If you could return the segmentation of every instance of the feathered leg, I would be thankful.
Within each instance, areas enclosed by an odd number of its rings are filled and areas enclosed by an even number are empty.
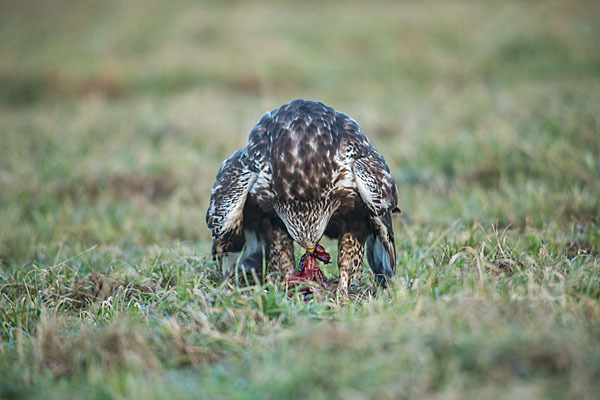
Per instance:
[[[365,243],[358,238],[355,234],[347,232],[342,235],[339,239],[338,246],[338,259],[339,275],[338,294],[344,297],[348,297],[349,288],[356,274],[360,272],[363,264],[363,260],[365,249]]]
[[[268,248],[268,263],[269,275],[273,278],[282,280],[292,275],[296,266],[294,255],[294,244],[293,240],[285,228],[278,226],[273,226],[272,235]]]

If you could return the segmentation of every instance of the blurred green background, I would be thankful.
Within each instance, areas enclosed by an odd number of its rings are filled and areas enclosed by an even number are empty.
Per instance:
[[[599,143],[598,126],[600,58],[599,27],[600,8],[593,2],[408,2],[334,3],[226,2],[94,1],[3,1],[0,6],[0,119],[2,259],[28,260],[33,250],[59,242],[148,244],[163,240],[209,240],[203,219],[208,193],[220,162],[245,143],[249,130],[262,114],[296,98],[317,99],[356,118],[387,159],[399,183],[401,206],[415,223],[447,223],[459,218],[497,220],[504,224],[546,223],[549,219],[585,219],[598,210]]]
[[[238,316],[222,329],[222,306],[267,311],[237,292],[209,310],[192,295],[201,285],[214,285],[200,276],[211,246],[204,220],[209,192],[220,163],[247,142],[247,135],[262,114],[296,98],[319,100],[355,118],[388,162],[397,181],[403,217],[396,220],[399,261],[398,287],[421,277],[427,296],[459,296],[487,278],[493,286],[488,304],[475,310],[495,315],[494,324],[479,327],[466,354],[449,345],[444,371],[460,371],[446,379],[454,394],[477,393],[456,389],[470,373],[471,359],[483,371],[494,371],[496,349],[522,354],[510,345],[512,339],[529,349],[549,343],[573,343],[564,357],[583,357],[587,345],[598,348],[598,266],[600,210],[600,3],[596,1],[320,1],[290,2],[266,1],[42,1],[0,0],[0,248],[3,357],[14,362],[17,331],[40,350],[35,337],[40,316],[57,305],[48,293],[71,296],[78,280],[92,270],[113,277],[156,282],[164,291],[139,307],[159,308],[159,317],[186,321],[186,307],[198,307],[227,338],[245,337],[241,350],[231,352],[219,340],[208,343],[237,368],[233,377],[245,374],[246,351],[268,328],[251,328]],[[509,333],[497,328],[510,323],[502,310],[514,303],[500,296],[541,271],[539,283],[575,279],[563,294],[589,297],[572,302],[591,309],[576,309],[572,332],[549,325],[554,337],[536,336],[543,321],[519,321]],[[379,315],[367,305],[354,314],[288,304],[284,294],[276,302],[289,320],[271,320],[274,332],[297,323],[310,332],[312,320],[350,320],[351,331],[367,342],[373,332],[361,330],[364,313]],[[402,336],[421,339],[420,328],[430,333],[430,338],[414,345],[415,353],[426,354],[448,338],[434,315],[460,320],[472,309],[429,303],[430,316],[408,318],[415,328]],[[581,376],[597,376],[600,355],[596,351],[582,370],[542,368],[543,383],[565,378],[564,391],[584,381],[580,394],[593,394]],[[100,306],[91,299],[87,309],[53,309],[83,326],[110,323],[121,311],[88,321]],[[419,291],[397,302],[385,300],[374,308],[391,318],[421,304]],[[459,274],[439,283],[454,262],[481,269],[482,258],[486,276]],[[164,275],[177,276],[178,297],[166,308],[163,301],[172,288]],[[23,375],[12,379],[23,387],[40,383],[27,366]],[[286,360],[267,352],[265,361],[277,373]],[[414,386],[417,394],[431,396],[445,386]],[[275,399],[302,382],[291,379],[288,386],[272,388]],[[107,385],[126,398],[131,387],[113,382]],[[428,370],[417,354],[405,367]],[[32,296],[26,282],[46,289]],[[552,384],[542,391],[516,392],[529,394],[554,393]],[[138,309],[127,302],[122,311],[126,316]],[[571,315],[572,310],[564,305],[551,311]],[[180,286],[180,267],[191,279]],[[523,275],[503,275],[507,265]],[[44,273],[34,283],[26,272]],[[488,352],[485,360],[477,359],[481,346]],[[348,375],[361,393],[361,379]],[[156,264],[157,253],[172,269]],[[214,387],[225,378],[215,371]],[[471,260],[467,247],[481,255]],[[260,388],[262,380],[245,377]],[[560,367],[563,358],[549,354]],[[342,377],[332,388],[347,384]],[[574,274],[574,259],[582,275]],[[547,313],[546,305],[532,312]],[[189,335],[205,331],[196,326]]]
[[[414,223],[448,223],[460,218],[498,220],[503,225],[541,224],[552,219],[585,220],[598,210],[599,143],[598,126],[600,58],[599,27],[600,8],[593,2],[373,2],[369,3],[191,2],[128,1],[124,2],[2,1],[0,8],[0,133],[1,253],[3,259],[27,260],[35,249],[60,242],[148,244],[163,240],[208,241],[203,219],[208,193],[220,162],[246,143],[248,132],[261,115],[295,98],[317,99],[356,118],[390,164],[400,187],[400,205]]]

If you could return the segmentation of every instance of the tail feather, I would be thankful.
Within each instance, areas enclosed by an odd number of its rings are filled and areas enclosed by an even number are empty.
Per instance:
[[[252,270],[256,274],[260,274],[262,270],[264,255],[264,249],[265,243],[256,232],[249,230],[244,230],[241,235],[227,237],[230,240],[214,241],[212,250],[213,258],[217,260],[221,268],[224,277],[229,275],[238,269],[252,275]]]
[[[262,275],[262,270],[264,255],[264,243],[256,232],[249,230],[244,231],[246,241],[245,248],[239,267],[241,271],[251,275],[253,274]]]
[[[366,246],[366,250],[367,260],[372,270],[379,285],[385,288],[395,273],[396,267],[396,255],[393,231],[384,224],[377,224],[377,227],[367,239]]]

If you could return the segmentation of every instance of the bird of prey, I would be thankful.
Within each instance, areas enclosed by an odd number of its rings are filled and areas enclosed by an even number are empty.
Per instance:
[[[222,163],[212,189],[206,219],[213,238],[213,254],[225,274],[236,268],[247,273],[262,274],[264,260],[268,272],[278,274],[285,278],[295,271],[294,241],[310,252],[314,251],[323,235],[338,240],[339,293],[346,296],[355,275],[362,270],[365,248],[368,263],[378,283],[384,288],[395,272],[396,256],[391,212],[399,211],[397,207],[398,195],[394,180],[384,159],[371,144],[355,120],[319,102],[298,99],[265,114],[251,130],[247,144]]]

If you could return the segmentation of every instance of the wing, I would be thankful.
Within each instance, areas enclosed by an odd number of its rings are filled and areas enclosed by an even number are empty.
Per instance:
[[[396,256],[391,213],[397,210],[398,192],[389,168],[380,154],[373,150],[356,160],[353,165],[354,178],[359,193],[370,215],[372,232],[367,239],[366,246],[367,260],[379,283],[385,287],[388,281],[395,273]]]
[[[368,210],[375,216],[382,216],[388,212],[393,210],[397,207],[398,195],[395,183],[389,168],[381,155],[374,151],[370,151],[367,155],[356,160],[353,165],[354,178],[360,195]]]
[[[206,217],[206,221],[213,238],[212,255],[217,258],[224,273],[229,273],[238,262],[243,266],[248,261],[262,265],[262,244],[255,232],[250,231],[244,232],[244,208],[248,196],[253,190],[257,190],[256,198],[269,200],[269,169],[264,157],[269,149],[269,138],[268,130],[272,119],[268,112],[255,126],[249,136],[248,145],[235,153],[221,165],[211,191],[210,202]],[[246,244],[243,256],[241,252]]]
[[[242,230],[243,210],[246,199],[249,192],[257,178],[257,173],[253,169],[249,168],[246,148],[242,148],[232,155],[229,159],[225,160],[218,171],[214,185],[211,191],[209,207],[206,216],[206,222],[216,244],[228,240],[230,235],[242,235]],[[223,249],[213,249],[213,253],[217,250]]]

